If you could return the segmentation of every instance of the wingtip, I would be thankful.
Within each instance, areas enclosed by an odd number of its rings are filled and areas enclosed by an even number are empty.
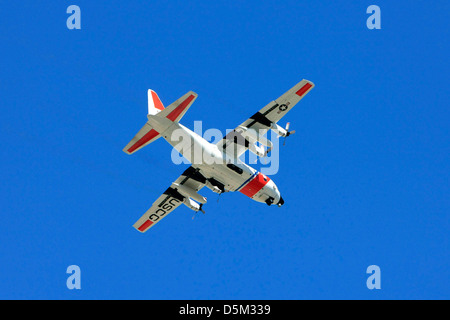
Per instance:
[[[141,230],[137,227],[133,225],[133,228],[139,232],[139,233],[144,234],[146,230],[142,231],[144,230]]]
[[[311,81],[306,79],[302,79],[313,86],[312,87],[316,86],[315,85],[314,82]]]

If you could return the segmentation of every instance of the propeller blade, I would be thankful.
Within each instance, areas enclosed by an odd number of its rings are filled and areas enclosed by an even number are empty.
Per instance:
[[[288,136],[295,133],[295,130],[289,131],[290,123],[289,121],[286,125],[286,129],[285,127],[286,132],[286,136],[284,137],[283,146],[285,145],[287,136]]]

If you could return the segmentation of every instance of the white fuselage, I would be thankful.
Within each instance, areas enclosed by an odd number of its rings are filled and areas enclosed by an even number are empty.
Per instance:
[[[148,115],[148,120],[151,126],[157,130],[171,145],[191,163],[193,167],[198,168],[206,178],[212,178],[223,184],[225,192],[232,191],[239,191],[254,200],[260,202],[265,202],[268,204],[284,204],[280,193],[274,182],[266,176],[244,163],[238,158],[234,158],[221,150],[215,145],[210,143],[202,137],[179,123],[157,116]]]

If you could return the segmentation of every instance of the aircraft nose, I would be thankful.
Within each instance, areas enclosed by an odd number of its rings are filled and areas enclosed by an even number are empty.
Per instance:
[[[284,204],[284,200],[280,195],[280,199],[278,203],[276,204],[280,207]]]
[[[271,181],[272,183],[272,188],[271,192],[273,199],[273,204],[277,205],[282,201],[280,192],[273,181]],[[284,204],[284,201],[283,202]]]

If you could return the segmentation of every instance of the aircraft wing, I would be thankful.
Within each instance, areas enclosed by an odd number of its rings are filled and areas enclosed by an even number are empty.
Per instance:
[[[171,185],[152,205],[150,209],[132,226],[141,232],[145,232],[160,221],[171,212],[175,210],[178,206],[182,204],[184,200],[184,196],[179,193],[173,185]],[[204,185],[204,178],[197,169],[191,166],[186,170],[183,173],[174,183],[180,185],[199,191]]]
[[[314,83],[308,80],[303,79],[291,89],[274,101],[272,101],[259,111],[253,115],[251,117],[225,136],[222,140],[217,143],[218,148],[221,148],[229,154],[233,155],[238,158],[248,149],[249,142],[241,136],[243,127],[250,129],[254,129],[262,135],[271,129],[272,123],[276,123],[290,111],[314,86]]]

